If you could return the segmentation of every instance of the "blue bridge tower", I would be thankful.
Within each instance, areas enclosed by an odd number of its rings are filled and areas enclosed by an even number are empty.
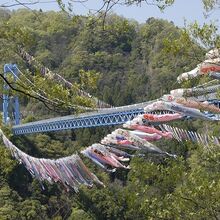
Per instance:
[[[5,82],[4,81],[3,90],[3,122],[4,124],[8,124],[11,120],[9,116],[9,107],[10,99],[9,92],[10,86]],[[17,81],[18,77],[18,69],[16,64],[5,64],[4,67],[4,76],[7,80],[7,78],[9,74],[12,74],[14,82],[11,86],[15,87],[15,82]],[[13,98],[12,96],[12,108],[13,106],[14,119],[15,119],[13,124],[15,125],[19,125],[20,123],[20,116],[19,103],[18,96],[14,96]]]

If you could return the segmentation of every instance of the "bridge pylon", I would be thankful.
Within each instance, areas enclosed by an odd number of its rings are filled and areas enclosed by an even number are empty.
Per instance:
[[[9,124],[12,120],[14,125],[19,125],[20,123],[20,114],[19,101],[18,96],[11,96],[9,95],[10,87],[4,80],[3,91],[3,123],[5,124]],[[16,64],[5,64],[4,67],[4,76],[7,80],[9,78],[9,74],[12,75],[13,79],[13,83],[11,84],[14,88],[15,87],[15,83],[18,79],[18,69]],[[9,116],[9,104],[12,104],[12,106],[14,117],[14,122]],[[10,100],[11,98],[11,102]]]

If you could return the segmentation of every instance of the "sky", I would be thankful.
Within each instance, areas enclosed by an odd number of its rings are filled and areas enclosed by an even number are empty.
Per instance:
[[[169,7],[162,13],[156,6],[148,5],[144,3],[140,6],[130,6],[128,7],[119,5],[115,6],[112,11],[120,15],[130,19],[134,19],[140,23],[144,23],[148,18],[152,17],[165,19],[169,21],[173,21],[175,25],[180,27],[184,26],[184,18],[188,22],[192,22],[196,20],[201,24],[210,20],[210,19],[214,20],[218,20],[220,17],[220,10],[217,10],[212,13],[208,19],[203,15],[204,9],[203,11],[202,0],[176,0],[174,5]],[[89,1],[82,4],[75,2],[73,4],[73,10],[74,14],[80,15],[84,15],[88,14],[90,9],[99,9],[101,6],[102,0],[87,0]],[[43,2],[50,1],[50,3],[40,3],[30,6],[33,9],[41,9],[44,11],[52,10],[56,11],[60,10],[57,4],[54,0],[23,0],[24,3],[30,1],[34,2],[38,1]],[[14,0],[0,0],[1,4],[8,2],[7,4],[14,3]],[[23,7],[21,6],[17,6],[12,8],[15,9]],[[64,0],[65,4],[69,0]]]

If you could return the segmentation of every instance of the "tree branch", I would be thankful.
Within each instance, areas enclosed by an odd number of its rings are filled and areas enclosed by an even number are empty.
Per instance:
[[[54,0],[50,1],[46,1],[40,2],[41,1],[29,2],[22,2],[15,0],[16,3],[15,3],[8,5],[6,4],[8,3],[4,3],[0,5],[0,7],[7,8],[8,8],[21,5],[26,6],[31,5],[29,6],[41,3],[42,4],[54,3],[58,1]]]
[[[57,113],[66,113],[70,110],[69,109],[66,111],[58,111],[54,108],[49,107],[48,103],[49,104],[52,104],[49,101],[44,99],[44,100],[38,97],[31,95],[31,94],[24,91],[16,88],[12,86],[10,82],[2,75],[4,74],[0,74],[0,76],[12,90],[22,94],[29,97],[39,101],[43,103],[47,109],[52,110],[50,111],[55,111]]]

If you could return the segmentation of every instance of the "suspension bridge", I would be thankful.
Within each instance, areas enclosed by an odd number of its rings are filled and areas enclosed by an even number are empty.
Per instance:
[[[16,88],[16,81],[22,84],[19,74],[23,74],[15,64],[6,64],[4,67],[4,77],[1,75],[4,80],[3,109],[3,123],[7,124],[11,122],[9,111],[9,104],[13,104],[14,125],[11,129],[15,135],[30,134],[45,132],[60,131],[68,129],[74,129],[123,124],[124,129],[117,129],[103,138],[100,142],[92,145],[80,152],[102,168],[109,172],[115,172],[117,168],[131,169],[128,165],[122,163],[130,160],[131,155],[114,147],[119,145],[125,149],[140,150],[144,152],[177,158],[177,155],[168,152],[149,142],[158,140],[161,138],[175,139],[180,142],[187,140],[200,144],[206,148],[211,144],[220,145],[219,138],[209,135],[170,126],[162,123],[156,124],[160,130],[153,126],[148,126],[147,122],[164,122],[166,121],[187,118],[191,119],[196,118],[204,120],[220,120],[220,100],[218,100],[216,94],[220,85],[212,85],[214,81],[210,81],[211,86],[207,87],[207,83],[192,88],[171,90],[169,95],[165,95],[158,99],[136,104],[117,107],[111,106],[95,97],[92,97],[96,104],[96,108],[92,112],[90,108],[85,109],[91,111],[80,114],[54,118],[21,124],[18,98],[16,95],[13,97],[9,96],[9,89]],[[17,148],[4,134],[0,128],[0,135],[6,148],[8,148],[16,159],[23,163],[30,173],[41,182],[46,180],[50,183],[55,183],[59,182],[67,189],[72,188],[77,192],[80,185],[85,185],[90,187],[95,183],[103,186],[104,184],[92,173],[88,169],[77,154],[57,159],[36,158],[29,155]],[[59,83],[69,88],[72,85],[60,75],[52,73],[47,68],[43,68],[43,77],[47,75]],[[34,87],[29,89],[36,95],[44,100],[50,101],[47,94],[43,91],[41,91],[25,76],[26,81]],[[177,112],[177,115],[173,114],[166,114],[162,115],[154,114],[142,114],[148,112],[158,113],[156,110],[164,112]],[[86,93],[85,91],[79,90],[79,94],[90,98],[90,94]],[[10,73],[13,77],[13,82],[8,83],[7,78]],[[29,60],[34,60],[26,52],[25,54]],[[206,101],[216,106],[198,102]],[[187,80],[189,75],[182,74]],[[186,107],[181,105],[182,102],[185,102]],[[141,114],[143,116],[136,117]],[[127,121],[131,122],[124,124]],[[215,112],[215,114],[209,112]]]
[[[19,105],[17,96],[15,98],[13,104],[14,106],[15,124],[12,128],[13,133],[16,135],[28,134],[45,132],[60,131],[70,129],[87,128],[101,126],[106,126],[117,125],[122,124],[134,118],[138,115],[144,113],[144,107],[149,104],[151,104],[157,100],[153,100],[141,103],[130,105],[118,107],[104,108],[99,108],[92,112],[87,112],[82,114],[59,117],[33,122],[22,124],[20,124]],[[4,68],[4,76],[6,77],[8,73],[12,73],[15,82],[19,79],[18,72],[19,68],[15,65],[10,64],[6,64]],[[220,108],[220,101],[216,100],[215,93],[212,93],[205,96],[196,97],[196,100],[202,101],[209,100],[209,102],[216,105]],[[9,97],[7,94],[3,94],[3,121],[7,124],[8,113]],[[8,90],[9,86],[5,84],[3,89]]]

